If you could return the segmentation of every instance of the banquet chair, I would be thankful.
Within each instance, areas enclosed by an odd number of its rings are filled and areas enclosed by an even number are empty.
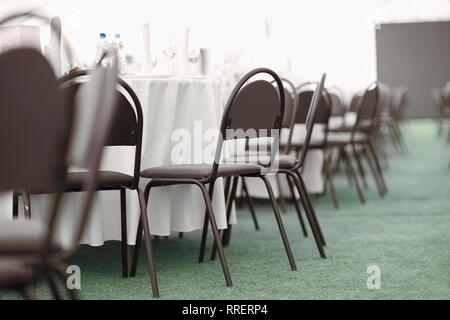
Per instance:
[[[359,94],[354,94],[351,100],[349,107],[349,112],[356,112],[358,111],[362,101],[362,96]]]
[[[346,109],[342,102],[342,101],[338,94],[330,91],[329,90],[328,95],[331,101],[331,107],[330,116],[335,117],[344,117],[345,113],[346,113]]]
[[[297,105],[297,95],[295,85],[288,79],[284,78],[280,78],[284,85],[285,99],[285,106],[281,132],[280,144],[282,147],[284,138],[289,139],[291,131],[291,123],[294,116]],[[291,197],[295,207],[302,231],[304,236],[307,237],[307,231],[295,193],[290,180],[289,179]],[[242,176],[242,187],[246,197],[252,216],[255,216],[253,203],[248,191],[248,188],[245,182],[245,178]],[[281,188],[281,182],[278,175],[275,176],[278,189],[279,197],[283,208],[285,202]],[[223,239],[223,244],[228,245],[232,225],[229,225]],[[230,188],[230,179],[228,179],[225,190],[226,190],[226,199],[228,199],[228,192]],[[249,150],[245,150],[248,153],[256,152],[250,143]],[[284,133],[288,133],[288,135],[283,135]],[[288,149],[283,151],[287,153]],[[274,84],[275,80],[270,83]]]
[[[282,82],[287,86],[284,87],[285,93],[285,112],[283,117],[282,128],[282,135],[283,129],[288,132],[288,140],[292,138],[293,126],[295,121],[294,121],[298,107],[297,102],[298,97],[297,90],[293,82],[285,78],[281,78]],[[307,230],[302,216],[301,211],[299,204],[297,200],[291,180],[287,179],[288,180],[289,188],[291,194],[291,198],[294,204],[303,234],[307,238]],[[283,143],[283,139],[281,137],[280,144],[280,148],[283,149],[282,152],[287,155],[289,153],[289,149],[288,145]],[[280,182],[279,175],[276,175],[276,182],[277,180],[280,196],[282,197],[281,183]]]
[[[298,107],[303,105],[295,104],[289,122],[289,136],[285,148],[286,153],[278,156],[278,166],[275,172],[276,175],[284,174],[287,180],[296,205],[297,212],[300,213],[300,209],[298,206],[293,185],[290,179],[292,179],[299,195],[312,231],[321,257],[326,259],[326,255],[323,248],[325,241],[321,230],[311,201],[307,193],[307,190],[300,172],[300,170],[303,166],[305,161],[315,122],[318,115],[319,105],[323,108],[322,112],[329,113],[329,109],[327,104],[319,104],[323,99],[322,92],[326,76],[324,73],[313,94],[310,101],[310,105],[307,106],[305,123],[306,127],[306,134],[303,142],[301,151],[296,157],[288,154],[293,133],[293,129],[300,113]],[[230,229],[228,228],[224,234],[224,240],[229,242],[229,236]],[[211,259],[215,259],[215,246],[213,248]],[[227,212],[232,203],[228,201],[227,206]],[[306,112],[303,109],[301,113]]]
[[[289,262],[292,270],[296,270],[296,266],[285,230],[271,186],[263,173],[267,169],[255,163],[228,163],[221,161],[224,142],[232,142],[249,139],[248,133],[249,129],[256,134],[249,136],[258,138],[262,134],[259,130],[267,132],[267,137],[276,139],[281,126],[284,110],[284,91],[282,83],[277,74],[268,68],[258,68],[249,72],[241,78],[233,90],[225,107],[221,122],[218,141],[216,147],[213,164],[192,164],[170,165],[146,169],[141,172],[141,177],[152,179],[145,188],[145,198],[148,202],[151,189],[155,187],[184,184],[190,184],[198,186],[202,193],[206,207],[199,257],[199,262],[203,261],[208,229],[208,224],[210,224],[214,238],[214,243],[217,248],[223,272],[227,286],[232,286],[232,281],[214,215],[211,201],[216,180],[220,177],[258,177],[263,180],[269,194],[276,219]],[[134,255],[130,275],[135,276],[143,227],[139,224]],[[265,80],[257,80],[251,79],[255,76],[269,76],[277,82],[278,92],[271,83]],[[226,217],[229,218],[229,210]]]
[[[112,126],[115,129],[111,131],[106,141],[105,146],[131,146],[135,148],[134,153],[134,161],[133,176],[116,171],[106,171],[100,170],[97,174],[97,182],[96,191],[116,190],[120,192],[121,232],[122,264],[122,277],[128,277],[128,256],[127,233],[126,194],[126,190],[135,190],[139,199],[143,196],[138,190],[140,168],[142,139],[143,119],[141,104],[135,93],[129,85],[118,77],[117,82],[118,104],[117,111]],[[70,73],[57,80],[69,96],[75,96],[82,83],[88,79],[89,71],[83,70]],[[67,174],[65,182],[65,192],[77,192],[81,191],[82,183],[87,172],[71,172]],[[30,190],[15,194],[13,205],[13,214],[16,218],[18,214],[18,194],[24,195],[24,211],[28,217],[31,217],[31,209],[30,194],[36,194],[43,193],[43,190]],[[145,209],[141,205],[141,210]]]
[[[440,135],[442,132],[445,122],[449,120],[450,118],[450,106],[446,98],[445,92],[445,88],[435,88],[430,91],[432,97],[436,108],[437,114],[438,135]]]
[[[333,130],[328,134],[327,141],[327,146],[331,149],[337,149],[343,154],[355,184],[359,198],[361,203],[365,203],[365,199],[355,170],[352,163],[352,159],[347,148],[351,148],[355,157],[359,171],[363,175],[362,163],[356,148],[360,147],[368,163],[374,179],[379,194],[382,198],[388,190],[382,173],[381,166],[376,153],[373,141],[378,129],[378,119],[380,112],[380,91],[379,84],[374,82],[367,88],[362,97],[360,105],[357,114],[356,122],[349,132],[347,129],[341,131]],[[330,170],[330,179],[332,179],[332,174]]]
[[[318,109],[315,118],[315,124],[319,124],[323,133],[319,132],[310,142],[308,148],[322,151],[324,156],[324,162],[323,162],[326,180],[329,184],[332,198],[336,208],[337,204],[333,181],[330,176],[331,174],[331,159],[328,155],[327,141],[327,137],[329,133],[329,124],[331,113],[331,100],[328,91],[324,88],[320,96]],[[314,92],[307,87],[315,83],[311,82],[308,82],[301,85],[296,89],[299,90],[297,101],[297,110],[293,125],[291,126],[298,125],[305,125]],[[288,151],[295,150],[299,155],[304,146],[304,138],[300,140],[290,136],[289,144],[286,149]],[[295,131],[291,129],[292,132]]]
[[[399,152],[404,153],[405,149],[403,142],[403,136],[401,128],[405,110],[408,104],[408,91],[406,86],[402,86],[395,88],[391,88],[384,84],[386,93],[384,94],[389,94],[390,97],[389,102],[384,104],[384,112],[381,113],[380,122],[381,125],[387,128],[392,142],[393,147]]]
[[[100,162],[104,141],[109,130],[116,103],[114,93],[116,70],[116,63],[110,68],[98,67],[93,73],[90,81],[80,89],[77,99],[83,107],[74,112],[64,93],[59,87],[51,66],[42,54],[33,49],[24,48],[11,50],[0,56],[0,99],[3,103],[0,109],[0,145],[2,149],[0,172],[0,190],[20,189],[31,190],[42,189],[53,190],[46,225],[37,220],[9,220],[5,219],[0,222],[0,289],[20,291],[26,298],[33,299],[34,293],[32,287],[35,272],[40,271],[45,276],[55,299],[63,297],[58,289],[58,278],[66,289],[71,298],[76,298],[75,293],[66,287],[66,277],[64,261],[74,253],[87,223],[96,183],[96,169]],[[86,192],[80,215],[80,221],[72,243],[65,248],[55,240],[56,227],[61,207],[65,176],[68,166],[78,166],[90,172],[83,177],[82,188]]]

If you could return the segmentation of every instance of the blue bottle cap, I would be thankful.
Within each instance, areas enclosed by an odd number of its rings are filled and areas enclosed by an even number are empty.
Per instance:
[[[106,34],[104,33],[100,33],[100,39],[105,39],[106,38]]]

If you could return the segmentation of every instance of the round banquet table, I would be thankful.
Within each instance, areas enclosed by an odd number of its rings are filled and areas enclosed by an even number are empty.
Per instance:
[[[124,76],[123,78],[135,91],[142,105],[144,122],[141,164],[141,170],[151,167],[172,164],[172,150],[176,141],[172,141],[172,134],[176,129],[193,134],[200,127],[203,132],[209,129],[218,129],[222,115],[225,98],[219,81],[205,78],[191,78],[152,76]],[[171,231],[180,232],[187,232],[203,228],[205,207],[200,189],[191,185],[181,185],[156,188],[151,190],[148,208],[150,230],[153,235],[170,235]],[[94,246],[103,245],[104,241],[121,239],[120,218],[120,191],[101,191],[96,193],[90,220],[81,243]],[[74,227],[78,222],[78,216],[83,196],[82,192],[65,194],[56,236],[62,245],[68,245],[73,237]],[[132,175],[134,162],[134,147],[124,146],[105,147],[101,166],[101,170],[114,170]],[[127,190],[127,226],[128,244],[134,245],[139,217],[139,205],[136,191]],[[223,179],[217,179],[213,199],[213,208],[219,230],[227,227],[226,218]],[[48,202],[48,195],[32,195],[31,200],[32,219],[44,219]],[[0,217],[12,218],[12,193],[0,194]],[[235,223],[235,214],[234,209],[229,223]],[[21,216],[23,206],[20,199],[19,206],[19,213]],[[145,187],[146,179],[141,179],[140,186]]]

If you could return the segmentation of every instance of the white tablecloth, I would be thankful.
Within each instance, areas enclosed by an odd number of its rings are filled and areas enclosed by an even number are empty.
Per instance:
[[[141,169],[172,163],[171,153],[175,142],[171,141],[171,136],[175,129],[184,129],[194,134],[194,126],[202,128],[203,132],[208,129],[218,129],[222,115],[224,98],[219,82],[203,78],[170,78],[160,77],[128,76],[123,79],[129,83],[139,98],[142,105],[144,120]],[[184,185],[156,188],[150,194],[148,213],[151,233],[157,235],[168,235],[173,231],[187,232],[202,228],[205,208],[200,189],[195,186]],[[119,191],[102,191],[97,193],[90,222],[81,242],[95,246],[101,245],[108,240],[120,240],[120,200]],[[58,230],[58,237],[62,244],[69,243],[78,220],[77,215],[83,195],[79,193],[72,193],[66,195]],[[106,170],[117,170],[132,175],[134,160],[134,147],[107,147],[104,154],[101,169]],[[136,191],[127,191],[127,227],[129,244],[134,244],[139,216],[139,206]],[[213,200],[214,212],[219,229],[226,228],[225,206],[223,180],[217,179]],[[45,219],[48,195],[37,195],[31,197],[31,203],[33,219]],[[11,193],[0,195],[0,216],[10,218],[12,213],[11,208]],[[236,222],[233,211],[231,223]],[[145,186],[145,181],[141,181],[141,187]],[[22,209],[22,202],[18,207]]]

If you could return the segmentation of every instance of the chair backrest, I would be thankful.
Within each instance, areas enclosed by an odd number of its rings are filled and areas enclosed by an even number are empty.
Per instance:
[[[344,115],[346,110],[342,103],[341,99],[338,94],[337,94],[333,92],[329,92],[328,94],[330,99],[331,104],[331,108],[330,115],[333,116],[342,116]]]
[[[116,80],[117,84],[116,88],[117,100],[117,105],[115,114],[112,123],[113,130],[111,130],[105,142],[105,146],[135,146],[134,179],[132,188],[137,188],[139,181],[142,141],[143,119],[142,107],[139,100],[133,89],[127,83],[118,77]],[[89,81],[89,74],[92,72],[88,70],[83,70],[65,75],[58,80],[61,86],[68,97],[69,101],[76,101],[72,99],[77,93],[82,83]]]
[[[354,94],[352,98],[350,103],[349,110],[351,112],[357,112],[360,106],[362,101],[362,97],[358,94]]]
[[[297,99],[297,108],[296,115],[294,119],[294,124],[306,124],[306,120],[308,115],[311,104],[312,99],[315,91],[310,90],[308,90],[299,92]],[[314,123],[318,123],[327,125],[329,121],[330,113],[331,110],[330,105],[330,100],[326,91],[327,90],[323,90],[323,94],[320,96],[318,110],[317,109],[316,122]]]
[[[62,100],[58,90],[56,79],[51,66],[41,53],[32,49],[21,48],[8,51],[0,56],[0,99],[1,103],[0,112],[0,190],[15,189],[31,189],[44,188],[59,191],[63,186],[65,169],[66,167],[65,160],[71,120],[71,111],[61,108]]]
[[[117,99],[115,92],[117,73],[117,60],[116,51],[113,49],[114,59],[112,65],[106,68],[99,65],[95,70],[91,72],[89,82],[83,83],[77,91],[77,95],[68,95],[66,90],[67,82],[60,84],[59,89],[64,101],[65,106],[59,106],[59,110],[71,110],[73,105],[72,124],[72,129],[69,139],[69,146],[66,161],[67,167],[74,166],[88,170],[89,174],[85,175],[81,185],[83,199],[80,211],[75,213],[80,217],[78,226],[73,225],[74,231],[73,240],[69,247],[64,249],[63,256],[69,256],[75,251],[84,233],[90,215],[93,197],[96,190],[96,174],[100,163],[104,145],[108,136],[115,113]],[[61,198],[61,193],[57,193],[53,204],[41,253],[44,257],[52,252],[55,232]]]
[[[352,136],[358,132],[363,131],[369,132],[377,125],[376,121],[376,117],[380,106],[379,101],[379,84],[376,82],[372,82],[365,91],[361,99],[361,103],[358,110],[357,115],[356,121],[352,131]]]
[[[444,91],[444,88],[434,88],[436,89],[431,89],[431,91],[430,92],[436,107],[437,108],[438,116],[442,117],[445,113],[445,109],[449,107],[446,102]]]
[[[308,82],[297,87],[298,92],[297,99],[297,103],[291,124],[287,143],[285,149],[285,153],[289,152],[295,125],[298,124],[302,124],[307,125],[308,116],[311,112],[310,108],[313,106],[313,99],[317,90],[320,86],[320,83]],[[320,94],[317,98],[317,109],[314,116],[314,123],[318,123],[324,125],[324,144],[326,140],[328,129],[328,124],[330,116],[330,99],[326,90],[323,87],[320,91]],[[316,83],[316,88],[313,92],[310,87]],[[303,89],[308,86],[307,90]]]
[[[322,93],[326,77],[326,74],[324,73],[321,78],[321,79],[316,88],[312,97],[305,124],[306,124],[306,135],[301,153],[300,153],[297,165],[299,167],[303,166],[305,160],[312,134],[315,122],[319,114],[320,104],[321,99],[322,101]]]
[[[223,144],[225,140],[244,139],[248,140],[254,138],[274,138],[273,144],[277,147],[271,149],[271,164],[275,157],[275,150],[278,149],[279,135],[283,119],[285,103],[285,90],[281,80],[275,72],[267,68],[257,68],[244,75],[234,88],[226,104],[223,115],[220,128],[220,132],[211,173],[204,181],[210,181],[215,179],[220,161]],[[246,83],[256,75],[263,75],[270,76],[276,83],[276,88],[270,81],[264,80],[256,80]]]
[[[288,79],[286,78],[280,78],[283,83],[284,87],[285,95],[285,103],[284,114],[282,124],[282,128],[290,128],[293,117],[295,106],[296,108],[297,91],[294,84]],[[272,83],[275,83],[275,80],[273,80]]]
[[[117,52],[113,50],[107,54],[115,55],[111,67],[104,67],[99,64],[89,75],[89,81],[81,84],[77,92],[72,98],[73,103],[65,88],[71,87],[68,81],[61,83],[59,87],[62,92],[66,92],[66,102],[73,106],[73,128],[70,140],[69,151],[67,159],[69,165],[85,168],[90,172],[82,183],[82,190],[85,191],[85,198],[80,215],[80,221],[75,233],[72,245],[67,251],[71,252],[75,250],[81,239],[88,221],[94,193],[96,189],[96,173],[100,164],[104,146],[109,136],[112,126],[112,122],[115,118],[117,107],[117,94],[116,90],[117,80]],[[53,241],[52,237],[56,221],[56,215],[49,221],[49,235],[47,239],[49,244]]]

